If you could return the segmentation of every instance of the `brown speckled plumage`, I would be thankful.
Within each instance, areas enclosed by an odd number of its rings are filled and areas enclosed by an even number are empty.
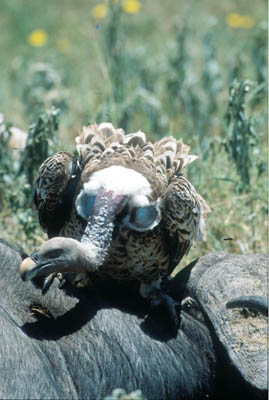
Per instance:
[[[116,129],[109,123],[84,127],[80,136],[76,138],[77,148],[80,158],[78,165],[73,156],[67,153],[60,152],[46,160],[41,166],[35,184],[36,189],[35,198],[39,214],[41,225],[47,230],[49,237],[58,236],[69,237],[80,240],[84,232],[86,223],[78,214],[75,202],[81,190],[95,172],[100,171],[111,166],[121,166],[135,171],[144,176],[150,184],[151,192],[149,202],[155,206],[158,202],[160,209],[160,221],[154,227],[144,231],[137,231],[121,223],[121,213],[115,218],[113,235],[106,255],[103,264],[99,266],[98,273],[106,274],[119,279],[136,279],[146,284],[156,280],[160,277],[170,273],[188,251],[194,241],[198,239],[202,234],[204,223],[204,218],[210,210],[204,199],[199,195],[191,184],[182,174],[184,168],[198,157],[189,155],[189,147],[172,137],[166,137],[154,144],[147,142],[143,132],[127,135],[120,129]],[[66,198],[67,186],[74,182],[71,192]],[[58,212],[65,205],[59,222],[57,222]],[[128,213],[134,212],[129,206]]]

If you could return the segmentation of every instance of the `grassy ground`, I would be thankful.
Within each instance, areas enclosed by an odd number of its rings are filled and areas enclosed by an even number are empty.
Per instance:
[[[200,157],[188,171],[189,178],[211,205],[212,211],[208,219],[207,240],[195,245],[185,262],[209,251],[225,251],[241,253],[267,252],[267,173],[265,167],[267,142],[265,81],[266,77],[266,1],[254,3],[249,0],[218,2],[211,0],[185,2],[168,0],[142,1],[137,12],[129,13],[133,2],[110,2],[98,2],[82,0],[41,1],[37,0],[1,0],[0,70],[0,111],[11,124],[26,130],[31,123],[38,121],[38,115],[53,104],[61,110],[56,140],[50,139],[48,148],[36,149],[40,159],[47,153],[60,149],[74,151],[74,139],[83,124],[95,121],[111,121],[129,132],[141,129],[153,140],[172,134],[192,146],[192,152]],[[1,236],[10,241],[20,244],[29,252],[46,238],[39,228],[31,202],[31,186],[25,168],[18,173],[20,161],[12,159],[14,153],[8,151],[3,138],[0,153],[0,222]],[[251,81],[250,89],[245,98],[236,97],[241,113],[236,111],[235,102],[230,109],[230,124],[224,119],[229,100],[229,89],[235,77],[240,82]],[[38,157],[30,161],[33,171],[39,161]],[[99,11],[99,18],[93,17]],[[106,16],[101,18],[105,10]]]

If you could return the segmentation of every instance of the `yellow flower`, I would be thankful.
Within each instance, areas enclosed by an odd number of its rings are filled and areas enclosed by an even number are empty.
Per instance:
[[[28,39],[28,43],[32,46],[36,47],[40,47],[46,44],[48,38],[47,34],[44,30],[40,29],[36,29],[38,30],[34,30],[29,34]]]
[[[104,4],[99,4],[92,8],[92,14],[93,18],[98,19],[102,19],[106,16],[107,12],[107,6]]]
[[[255,20],[250,16],[246,15],[242,15],[235,13],[229,13],[226,17],[226,21],[227,25],[233,28],[243,28],[248,29],[253,27],[255,23]]]
[[[124,0],[122,3],[122,7],[125,12],[130,14],[134,14],[139,12],[141,7],[141,3],[137,0]]]

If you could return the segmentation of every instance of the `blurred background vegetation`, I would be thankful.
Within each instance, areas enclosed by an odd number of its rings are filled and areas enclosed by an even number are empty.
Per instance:
[[[121,127],[129,133],[142,129],[153,142],[166,135],[172,135],[191,145],[193,154],[199,154],[199,159],[186,171],[192,183],[207,200],[212,209],[207,224],[207,239],[194,246],[184,264],[195,257],[210,251],[224,251],[240,253],[267,252],[268,213],[266,156],[267,152],[267,2],[263,0],[254,3],[249,0],[203,1],[163,0],[113,0],[109,1],[63,0],[56,2],[52,0],[1,0],[0,70],[0,221],[1,237],[32,252],[46,237],[39,227],[32,200],[32,184],[37,168],[46,157],[59,150],[75,151],[74,140],[83,125],[92,122],[110,121],[117,127]]]

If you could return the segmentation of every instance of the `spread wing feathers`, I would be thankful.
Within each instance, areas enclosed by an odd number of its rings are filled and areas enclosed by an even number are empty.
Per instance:
[[[173,176],[181,173],[186,166],[199,157],[195,155],[188,155],[190,147],[183,143],[182,139],[178,140],[172,137],[166,137],[158,141],[154,146],[154,160],[157,166],[157,171],[162,174],[166,174],[168,181]]]
[[[132,157],[136,154],[131,151],[131,148],[141,148],[145,145],[146,139],[145,134],[140,131],[136,133],[125,135],[123,129],[115,129],[111,123],[101,123],[100,125],[94,124],[83,128],[80,136],[75,139],[77,144],[77,150],[81,158],[83,166],[89,163],[97,163],[103,158],[111,156],[116,151],[124,154],[128,148],[129,151],[129,156]]]
[[[76,158],[72,155],[66,152],[58,152],[44,161],[40,167],[34,185],[34,201],[39,213],[39,218],[40,224],[50,237],[58,235],[61,228],[72,211],[73,200],[80,180],[81,168]]]
[[[169,185],[164,195],[163,203],[164,203],[163,221],[166,233],[167,233],[171,240],[171,254],[173,259],[172,263],[174,267],[189,250],[192,244],[196,240],[202,240],[205,224],[204,219],[210,211],[210,209],[206,202],[196,191],[189,181],[184,176],[175,176]],[[176,246],[172,245],[176,241]]]
[[[154,163],[156,167],[158,175],[166,176],[168,182],[173,175],[181,173],[185,167],[199,157],[193,155],[189,155],[189,151],[190,147],[184,144],[181,139],[177,140],[172,137],[166,137],[154,144],[147,142],[145,134],[141,131],[125,135],[123,129],[115,129],[111,123],[101,123],[100,125],[94,124],[83,128],[80,136],[76,138],[77,149],[82,161],[82,167],[90,162],[92,166],[99,163],[101,159],[119,154],[123,158],[130,158],[143,159]]]

